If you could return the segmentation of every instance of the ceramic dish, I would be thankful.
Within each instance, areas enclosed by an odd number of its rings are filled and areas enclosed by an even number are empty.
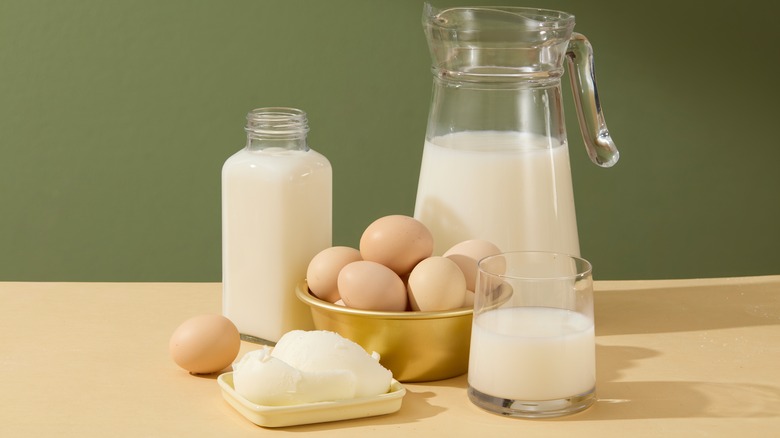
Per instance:
[[[396,380],[392,380],[391,387],[387,393],[372,397],[345,400],[310,403],[288,406],[265,406],[252,403],[241,396],[235,390],[233,384],[233,372],[228,372],[220,375],[217,380],[222,390],[222,394],[227,402],[250,421],[260,426],[267,427],[279,427],[327,422],[389,414],[398,411],[401,406],[402,399],[406,392],[405,388]]]

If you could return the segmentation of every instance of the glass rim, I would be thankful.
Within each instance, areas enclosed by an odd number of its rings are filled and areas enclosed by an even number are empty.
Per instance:
[[[520,6],[458,6],[439,9],[426,2],[424,6],[424,20],[429,25],[436,28],[446,29],[450,29],[457,26],[447,20],[443,16],[454,13],[463,14],[470,14],[476,12],[495,12],[523,16],[537,23],[532,28],[537,31],[558,29],[573,28],[575,24],[575,15],[571,13],[553,9],[528,7]]]
[[[549,280],[580,279],[592,275],[592,264],[587,260],[581,257],[565,253],[546,251],[509,251],[484,257],[478,261],[477,266],[478,273],[504,279],[525,280],[534,281]],[[488,263],[499,258],[507,259],[511,256],[518,256],[521,255],[531,255],[557,257],[573,260],[577,263],[577,273],[567,275],[549,276],[539,275],[535,276],[531,275],[523,275],[492,272],[483,266]]]

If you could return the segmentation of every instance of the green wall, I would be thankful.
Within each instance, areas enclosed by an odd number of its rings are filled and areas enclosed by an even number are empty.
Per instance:
[[[310,113],[310,145],[330,158],[334,169],[334,243],[355,246],[364,227],[383,214],[412,213],[431,88],[428,53],[420,22],[423,1],[209,1],[1,0],[0,5],[0,280],[73,281],[218,281],[220,277],[220,217],[219,174],[223,160],[244,145],[244,114],[256,106],[296,106]],[[434,2],[437,6],[504,3],[566,10],[577,15],[577,31],[586,34],[594,45],[600,93],[611,133],[621,151],[621,161],[611,170],[589,164],[578,132],[567,80],[564,89],[582,252],[594,263],[597,279],[677,278],[780,274],[780,142],[777,138],[780,95],[776,68],[779,8],[775,2],[690,2],[665,0],[649,2],[572,1],[500,1]]]

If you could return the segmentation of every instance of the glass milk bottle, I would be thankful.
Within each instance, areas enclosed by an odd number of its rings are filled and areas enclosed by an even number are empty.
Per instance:
[[[296,284],[304,280],[309,261],[320,251],[332,245],[332,168],[326,157],[308,147],[307,140],[308,127],[306,113],[294,108],[263,108],[251,111],[247,117],[247,142],[245,147],[226,160],[222,169],[222,254],[223,290],[222,311],[237,327],[243,339],[264,343],[274,343],[286,332],[294,329],[311,330],[313,326],[309,309],[295,297]]]
[[[435,243],[434,254],[441,254],[458,242],[476,238],[491,241],[503,251],[529,250],[558,252],[573,255],[580,254],[561,90],[564,60],[568,60],[577,111],[584,140],[593,163],[606,167],[614,165],[619,156],[605,125],[594,83],[591,46],[585,37],[573,32],[574,16],[558,11],[509,7],[463,7],[438,10],[426,4],[423,23],[433,62],[433,91],[422,158],[414,216],[431,230]]]

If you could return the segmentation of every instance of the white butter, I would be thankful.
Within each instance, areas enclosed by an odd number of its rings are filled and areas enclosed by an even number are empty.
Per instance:
[[[285,333],[273,349],[269,347],[247,353],[234,366],[233,380],[236,392],[251,402],[262,405],[276,406],[373,396],[386,393],[392,381],[392,373],[379,364],[377,354],[370,355],[359,345],[332,332],[324,331],[296,331]]]

